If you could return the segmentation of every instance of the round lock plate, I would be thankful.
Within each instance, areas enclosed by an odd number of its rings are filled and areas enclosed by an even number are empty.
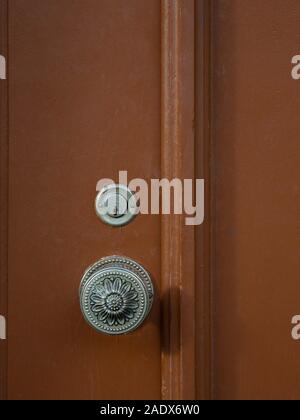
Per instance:
[[[101,260],[89,268],[83,276],[80,287],[80,303],[82,312],[87,322],[98,331],[104,333],[111,335],[119,335],[131,332],[138,328],[144,321],[148,315],[152,306],[154,295],[153,285],[149,274],[142,266],[130,259],[121,257],[109,257]]]
[[[106,187],[100,192],[96,198],[95,207],[98,217],[105,223],[111,226],[116,227],[124,226],[131,222],[136,216],[138,212],[138,208],[136,199],[132,191],[127,187],[123,185],[117,185],[113,184]]]

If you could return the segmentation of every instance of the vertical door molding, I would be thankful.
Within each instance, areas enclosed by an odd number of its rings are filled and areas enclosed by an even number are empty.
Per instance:
[[[8,234],[7,230],[8,212],[8,95],[7,80],[1,80],[0,81],[0,315],[7,317],[7,256]],[[7,61],[8,47],[7,49],[8,37],[8,0],[2,0],[0,3],[0,53]],[[7,395],[7,376],[6,372],[7,368],[7,340],[0,340],[0,400],[6,399]],[[6,79],[8,78],[6,71]]]
[[[213,337],[212,297],[213,291],[212,284],[212,260],[214,253],[213,246],[214,228],[213,224],[214,218],[214,206],[213,165],[213,151],[211,137],[211,120],[212,104],[211,97],[213,88],[211,75],[212,65],[211,53],[212,47],[212,34],[211,27],[213,2],[209,0],[196,0],[196,7],[196,89],[196,116],[195,120],[196,140],[196,178],[205,179],[205,222],[196,232],[196,271],[197,275],[196,288],[196,323],[197,327],[196,342],[196,352],[197,356],[196,369],[196,381],[197,399],[208,400],[213,399],[213,347],[212,343]]]
[[[162,398],[167,400],[192,399],[196,397],[196,372],[195,307],[196,303],[195,286],[195,227],[185,226],[185,216],[171,215],[162,217],[162,278],[163,314],[162,343],[163,347],[162,356]],[[194,0],[162,0],[161,6],[162,10],[162,177],[171,180],[175,178],[184,179],[195,179],[195,134],[194,125],[195,103],[195,4]]]

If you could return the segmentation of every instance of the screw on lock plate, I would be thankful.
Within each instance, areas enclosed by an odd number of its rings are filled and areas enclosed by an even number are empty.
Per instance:
[[[127,186],[114,184],[106,187],[100,192],[96,198],[95,208],[97,215],[104,223],[114,227],[120,227],[129,224],[136,216],[138,212],[138,205],[135,197],[132,191]]]

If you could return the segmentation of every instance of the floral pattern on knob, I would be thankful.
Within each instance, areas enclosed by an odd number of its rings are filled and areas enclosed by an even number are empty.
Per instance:
[[[88,324],[98,332],[104,333],[110,335],[121,335],[131,333],[141,326],[146,319],[151,309],[154,297],[154,290],[152,281],[150,275],[141,265],[129,258],[116,256],[103,258],[95,263],[86,270],[82,278],[79,290],[80,306],[83,315]]]
[[[91,300],[91,310],[98,319],[99,321],[110,326],[126,325],[125,323],[133,319],[139,307],[138,294],[133,288],[131,283],[119,277],[115,278],[111,278],[107,277],[101,284],[96,285],[90,298]]]

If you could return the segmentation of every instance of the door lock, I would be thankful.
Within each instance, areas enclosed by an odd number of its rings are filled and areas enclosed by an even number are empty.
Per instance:
[[[83,315],[88,324],[98,331],[110,335],[120,335],[132,332],[138,328],[145,320],[150,312],[154,297],[154,290],[152,281],[148,272],[138,263],[128,258],[114,256],[102,259],[90,267],[85,273],[82,279],[80,287],[80,304]]]
[[[123,185],[117,185],[113,184],[106,187],[100,192],[96,198],[95,208],[98,216],[104,223],[114,227],[120,227],[129,224],[136,216],[138,212],[138,205],[134,194],[129,188]]]

